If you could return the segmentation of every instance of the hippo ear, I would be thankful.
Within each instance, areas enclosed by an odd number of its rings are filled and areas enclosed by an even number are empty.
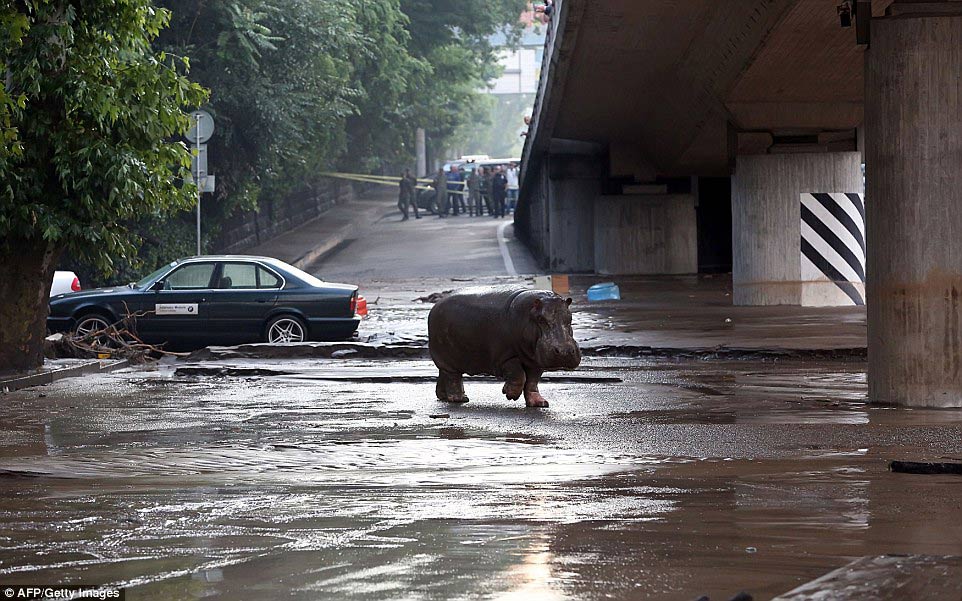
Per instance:
[[[569,297],[565,299],[565,301],[566,305],[570,307],[571,303],[572,305],[573,299],[570,297]]]

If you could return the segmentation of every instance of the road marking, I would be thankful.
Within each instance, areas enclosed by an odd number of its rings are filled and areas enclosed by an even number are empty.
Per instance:
[[[498,226],[497,235],[499,248],[504,262],[505,269],[509,276],[517,276],[518,274],[515,268],[509,252],[504,232],[506,228],[512,222],[506,221]]]

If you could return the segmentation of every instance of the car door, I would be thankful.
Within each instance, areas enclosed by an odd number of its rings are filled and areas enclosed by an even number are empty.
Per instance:
[[[264,266],[252,261],[225,261],[220,264],[218,279],[208,300],[208,315],[211,333],[222,343],[235,343],[261,341],[264,325],[277,300],[278,293],[284,282],[282,278]]]
[[[215,275],[216,261],[205,262],[189,262],[178,267],[154,285],[153,289],[145,293],[141,306],[144,316],[138,318],[138,332],[148,341],[188,342],[198,344],[208,344],[210,340],[208,306],[212,284]]]

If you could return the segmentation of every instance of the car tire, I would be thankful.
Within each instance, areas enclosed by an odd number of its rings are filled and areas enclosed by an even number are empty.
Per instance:
[[[285,314],[271,318],[267,323],[264,333],[264,341],[273,344],[297,343],[307,341],[307,327],[303,320],[293,315]]]
[[[81,338],[85,337],[91,333],[105,329],[111,325],[112,319],[103,314],[98,312],[88,312],[77,317],[72,332],[73,336]],[[108,341],[106,337],[99,337],[97,342],[105,345]]]

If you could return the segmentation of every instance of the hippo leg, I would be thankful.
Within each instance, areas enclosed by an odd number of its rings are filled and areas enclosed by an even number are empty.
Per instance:
[[[465,403],[469,400],[464,392],[462,374],[451,372],[440,371],[436,389],[437,398],[442,401],[457,403]]]
[[[517,400],[522,396],[526,379],[525,372],[519,360],[515,358],[505,363],[501,368],[505,378],[505,382],[502,391],[509,400]]]
[[[540,394],[538,388],[539,381],[543,371],[538,369],[530,368],[525,368],[526,378],[524,389],[524,394],[526,406],[531,407],[541,407],[545,408],[549,406],[547,401]]]

